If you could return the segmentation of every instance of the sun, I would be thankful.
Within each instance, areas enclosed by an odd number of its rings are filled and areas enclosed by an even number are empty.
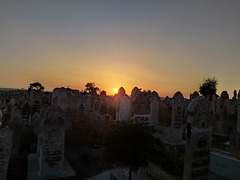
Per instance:
[[[118,88],[116,88],[114,89],[117,94],[118,92]]]

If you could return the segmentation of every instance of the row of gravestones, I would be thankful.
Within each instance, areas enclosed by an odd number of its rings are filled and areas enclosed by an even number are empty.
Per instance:
[[[210,152],[211,140],[210,142],[211,129],[210,125],[211,125],[209,118],[211,114],[210,107],[208,102],[204,97],[199,97],[191,102],[191,103],[188,107],[187,134],[186,151],[190,151],[186,154],[186,159],[188,163],[184,163],[187,165],[191,164],[191,166],[186,169],[192,168],[191,178],[197,177],[200,174],[205,174],[202,172],[207,172],[205,165],[209,164],[208,156]],[[46,174],[50,172],[59,172],[58,170],[62,168],[63,155],[64,149],[62,149],[64,145],[64,131],[60,131],[60,135],[56,133],[56,129],[62,129],[64,125],[63,121],[63,114],[61,108],[53,107],[49,109],[42,115],[41,119],[44,119],[40,124],[39,140],[38,157],[40,168],[40,174]],[[183,97],[180,93],[176,93],[173,99],[173,110],[175,114],[173,118],[177,121],[172,123],[174,128],[177,129],[180,127],[179,122],[181,122],[180,117],[182,117],[182,105],[181,107]],[[5,160],[0,162],[2,164],[6,165]],[[16,119],[20,119],[17,116]],[[195,151],[196,147],[198,149]],[[189,155],[190,153],[190,157],[187,157]],[[48,172],[49,168],[51,170]]]
[[[203,97],[198,97],[191,102],[188,107],[187,129],[185,155],[184,180],[192,179],[207,178],[209,174],[210,162],[211,136],[212,132],[212,123],[211,125],[212,111],[211,106],[207,99]],[[181,137],[182,131],[182,124],[184,116],[184,99],[181,93],[177,92],[174,96],[172,100],[172,110],[171,141],[178,141],[179,137]],[[151,110],[146,104],[145,100],[150,93],[146,92],[142,93],[136,92],[136,99],[131,102],[138,104],[132,110],[128,98],[123,94],[118,103],[119,112],[121,112],[121,104],[127,104],[128,110],[130,106],[130,111],[134,113],[140,114],[142,113],[146,114],[150,114]],[[46,155],[51,155],[55,153],[62,153],[58,150],[54,150],[54,153],[50,152],[45,152]],[[57,157],[53,156],[52,158],[46,158],[52,160],[58,160],[58,155]],[[123,103],[122,99],[126,99],[124,103]],[[148,105],[152,104],[149,101]],[[156,107],[157,102],[154,102]]]
[[[118,94],[112,98],[114,100],[114,105],[116,108],[116,120],[123,120],[136,117],[146,121],[150,122],[151,125],[155,125],[159,123],[159,119],[161,115],[165,115],[163,117],[170,120],[169,127],[170,125],[169,134],[167,138],[170,143],[179,144],[183,144],[183,137],[185,130],[185,123],[187,116],[187,107],[191,100],[184,99],[183,95],[179,92],[175,93],[174,97],[172,99],[166,98],[162,102],[156,92],[141,92],[138,88],[134,88],[131,95],[131,99],[127,96],[124,89],[120,88]],[[86,95],[79,99],[84,99],[83,97],[88,97],[88,103],[92,108],[92,112],[101,112],[108,113],[110,109],[107,109],[108,105],[106,99],[111,99],[111,98],[107,98],[106,93],[102,93],[99,97],[95,94],[96,95]],[[215,114],[219,112],[218,107],[224,106],[224,102],[229,101],[237,107],[238,100],[236,98],[236,91],[232,100],[229,100],[228,95],[224,92],[223,92],[220,99],[212,98],[211,105],[212,109]],[[65,92],[67,98],[68,97],[76,94],[76,92],[68,93],[72,91],[61,88],[61,92]],[[216,125],[217,121],[213,121],[213,130],[218,129]],[[199,94],[195,92],[191,97],[193,99],[199,96]],[[73,107],[68,104],[69,113],[71,114],[71,108]],[[237,111],[240,107],[239,108],[235,108],[234,112],[237,113]],[[236,128],[237,123],[235,118],[234,123]],[[64,101],[60,101],[63,105],[66,98],[64,98]],[[70,123],[69,121],[66,121],[65,124]],[[161,110],[165,113],[161,114]],[[225,121],[229,120],[221,118]],[[64,95],[59,97],[65,97]],[[215,109],[212,107],[217,107]]]
[[[84,95],[80,94],[79,91],[63,88],[57,88],[53,90],[52,103],[64,109],[68,103],[73,111],[94,113],[97,114],[102,114],[111,119],[124,120],[137,117],[147,121],[153,125],[160,124],[171,127],[171,132],[176,132],[176,137],[179,137],[177,132],[182,128],[181,123],[181,119],[186,121],[186,109],[191,100],[199,96],[198,92],[194,92],[191,96],[190,100],[184,98],[180,92],[176,93],[173,98],[166,97],[162,102],[157,93],[145,92],[135,87],[132,91],[131,98],[126,95],[124,88],[120,88],[118,93],[113,97],[106,96],[106,92],[104,90],[98,97],[96,93]],[[219,99],[213,96],[211,103],[213,109],[215,120],[213,123],[213,132],[218,133],[231,133],[237,123],[237,94],[235,90],[234,97],[230,101],[228,94],[224,91]],[[175,141],[174,135],[170,138]],[[178,110],[175,109],[177,105]],[[177,102],[181,103],[176,105]],[[174,120],[175,116],[177,120]],[[177,115],[174,114],[176,111]]]
[[[29,172],[28,180],[37,178],[36,175],[40,177],[47,176],[52,176],[56,177],[67,176],[69,175],[74,176],[74,172],[67,173],[63,168],[65,168],[64,151],[65,127],[64,122],[67,114],[60,108],[55,106],[50,106],[40,115],[37,113],[34,114],[35,121],[38,121],[36,129],[38,133],[38,147],[36,155],[29,155]],[[23,123],[21,121],[21,117],[16,108],[15,110],[16,114],[12,117],[8,125],[0,130],[0,180],[6,180],[7,176],[7,172],[10,158],[18,154],[19,147],[21,134],[21,127]],[[30,169],[33,167],[39,167],[38,169]],[[39,163],[35,166],[36,162]]]
[[[170,119],[170,135],[169,140],[172,142],[179,142],[182,140],[183,124],[186,118],[186,108],[190,101],[185,99],[180,92],[175,93],[174,97],[172,99],[166,98],[162,102],[156,92],[141,92],[138,88],[134,88],[131,95],[131,99],[127,96],[124,89],[120,87],[119,92],[116,96],[112,98],[114,102],[109,106],[109,102],[111,102],[111,98],[107,98],[106,93],[101,93],[100,97],[94,96],[88,96],[88,104],[92,104],[93,112],[98,112],[109,113],[109,107],[115,106],[116,108],[116,120],[124,120],[129,118],[133,118],[138,117],[151,123],[149,124],[155,125],[167,119]],[[56,94],[60,97],[60,101],[57,97],[57,102],[61,102],[58,106],[65,104],[64,110],[68,112],[70,118],[73,109],[74,109],[71,103],[67,103],[67,106],[65,101],[71,102],[71,98],[72,100],[74,95],[76,98],[78,93],[72,90],[63,88],[56,88],[53,92],[57,91],[59,93],[53,93],[53,99],[56,99]],[[32,91],[30,95],[30,100],[33,112],[32,113],[36,112],[40,113],[40,108],[39,104],[42,104],[42,94],[36,91]],[[224,91],[216,106],[217,107],[226,107],[224,102],[228,100],[228,95]],[[237,107],[236,93],[235,91],[235,95],[231,102]],[[66,120],[65,124],[68,128],[71,124],[71,121]],[[219,121],[214,121],[213,128],[213,132],[218,126],[214,124]],[[216,98],[213,97],[213,101],[211,101],[212,107],[216,102]],[[195,93],[192,96],[193,99],[199,95]],[[233,109],[236,115],[239,108]],[[222,124],[222,127],[226,127],[222,121],[217,124]],[[234,122],[236,128],[237,123],[236,116]],[[14,104],[14,99],[12,99],[10,103]],[[114,112],[112,112],[112,117],[114,117]],[[14,108],[13,107],[11,111],[14,112]],[[161,117],[162,115],[164,115],[162,120]],[[229,119],[224,119],[225,122]],[[84,99],[83,97],[78,99]],[[161,113],[162,110],[165,113]]]
[[[193,100],[192,100],[187,109],[188,118],[187,119],[187,134],[185,146],[184,166],[183,179],[186,180],[190,180],[209,179],[210,169],[210,158],[211,148],[212,126],[212,111],[211,106],[207,99],[200,96]],[[164,174],[159,171],[157,165],[156,167],[152,165],[152,167],[148,168],[141,169],[141,174],[144,178],[149,180],[156,179],[163,179]],[[180,113],[181,109],[178,109],[178,106],[174,106],[174,111],[176,111],[177,116],[181,114]],[[176,103],[179,93],[175,96],[174,100]],[[179,127],[179,124],[175,122],[174,126]],[[180,105],[183,102],[179,102]],[[178,122],[178,116],[176,118]]]

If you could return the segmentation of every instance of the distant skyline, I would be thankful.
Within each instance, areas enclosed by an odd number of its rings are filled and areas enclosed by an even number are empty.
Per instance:
[[[218,80],[217,94],[221,94],[223,90],[227,90],[231,98],[234,90],[240,90],[240,0],[211,0],[191,1],[181,0],[163,1],[123,0],[119,1],[107,0],[86,0],[82,1],[64,0],[14,1],[0,1],[0,88],[23,88],[27,89],[29,84],[37,81],[43,84],[47,90],[51,91],[56,87],[69,87],[75,89],[84,90],[86,82],[95,82],[96,86],[106,91],[108,95],[114,95],[116,88],[124,87],[128,95],[135,86],[146,90],[157,91],[160,97],[168,96],[172,97],[176,91],[181,91],[187,99],[190,93],[199,90],[199,84],[203,82],[203,78],[214,77]]]

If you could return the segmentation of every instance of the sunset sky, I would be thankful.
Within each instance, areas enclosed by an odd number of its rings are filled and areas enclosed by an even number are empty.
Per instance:
[[[163,97],[167,95],[171,97],[177,91],[181,91],[187,99],[191,93],[198,89],[204,78],[215,76],[219,83],[217,93],[221,94],[222,90],[227,90],[231,98],[234,89],[240,90],[240,0],[234,0],[174,0],[170,1],[154,0],[87,0],[83,1],[65,0],[16,1],[2,0],[0,4],[0,88],[27,88],[30,83],[38,81],[44,85],[46,89],[51,91],[56,87],[67,87],[82,90],[87,82],[93,82],[102,90],[106,90],[108,95],[115,94],[115,89],[124,86],[128,95],[135,86],[147,90],[155,90]]]

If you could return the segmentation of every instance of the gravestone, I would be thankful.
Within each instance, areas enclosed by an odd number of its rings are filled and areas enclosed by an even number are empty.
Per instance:
[[[100,102],[99,98],[94,98],[93,101],[93,112],[99,112]]]
[[[188,107],[187,129],[186,140],[185,150],[184,167],[184,174],[183,179],[185,180],[204,179],[208,179],[210,167],[210,152],[211,148],[212,126],[212,110],[210,104],[205,97],[198,97],[191,102]]]
[[[116,117],[117,115],[116,120],[123,121],[121,120],[126,120],[130,118],[130,100],[128,96],[126,95],[124,95],[120,100],[119,104],[119,108],[117,110]]]
[[[21,114],[17,111],[16,112],[15,110],[16,114],[12,116],[8,124],[9,128],[14,132],[13,136],[13,140],[12,151],[11,153],[14,158],[18,156],[19,154],[19,152],[21,137],[23,125],[23,122]]]
[[[39,175],[44,175],[42,176],[51,175],[56,175],[60,174],[63,168],[64,160],[64,140],[65,136],[64,119],[64,111],[60,108],[55,106],[51,106],[43,115],[42,118],[42,123],[40,131],[40,136],[38,139],[38,155],[37,153],[39,164]]]
[[[238,95],[237,108],[237,130],[239,134],[240,132],[240,89]]]
[[[86,110],[86,101],[87,95],[84,95],[80,94],[78,100],[78,112],[80,113],[84,113]]]
[[[134,111],[133,109],[133,114],[136,115],[144,115],[149,114],[150,116],[150,94],[146,92],[142,92],[140,93],[136,96],[135,101],[133,107]]]
[[[42,99],[43,95],[41,91],[33,90],[30,92],[30,101],[31,111],[32,111],[31,113],[32,115],[36,112],[40,113],[41,112],[42,104]]]
[[[229,134],[228,130],[229,128],[229,121],[230,109],[230,105],[229,96],[227,92],[228,91],[223,91],[221,94],[220,103],[219,101],[218,108],[218,112],[219,118],[217,120],[217,133],[222,134]]]
[[[164,100],[160,102],[159,113],[159,123],[160,125],[165,127],[169,127],[171,126],[172,112],[172,104],[170,98],[167,96]]]
[[[52,92],[52,104],[61,108],[65,108],[64,107],[67,102],[67,90],[63,87],[61,88],[55,88]]]
[[[73,120],[73,111],[70,105],[68,104],[67,104],[64,109],[65,115],[64,121],[65,129],[66,130],[72,128]]]
[[[156,125],[159,124],[159,113],[160,99],[157,93],[157,91],[156,93],[155,91],[151,93],[150,99],[151,103],[150,106],[151,112],[150,110],[151,116],[150,124],[152,125]]]
[[[43,111],[39,117],[36,116],[38,123],[39,121],[38,135],[38,139],[37,154],[28,154],[28,180],[36,180],[63,179],[67,179],[75,176],[75,174],[68,162],[64,157],[64,146],[65,132],[64,121],[65,115],[63,110],[59,107],[55,106],[51,106]]]
[[[134,113],[134,111],[135,100],[137,96],[137,95],[141,93],[140,89],[139,89],[136,87],[134,87],[131,92],[131,100],[130,98],[131,102],[131,106],[130,109],[131,107],[130,113],[132,117]]]
[[[184,98],[181,92],[177,91],[179,92],[176,92],[173,98],[172,103],[172,115],[171,128],[170,141],[174,143],[178,143],[182,141],[183,132],[183,128],[184,112]]]
[[[0,179],[2,180],[6,180],[7,178],[7,176],[9,161],[11,153],[12,144],[13,138],[13,132],[8,126],[4,127],[6,128],[0,129]]]
[[[217,111],[217,99],[215,94],[213,95],[212,96],[211,106],[214,113]]]

